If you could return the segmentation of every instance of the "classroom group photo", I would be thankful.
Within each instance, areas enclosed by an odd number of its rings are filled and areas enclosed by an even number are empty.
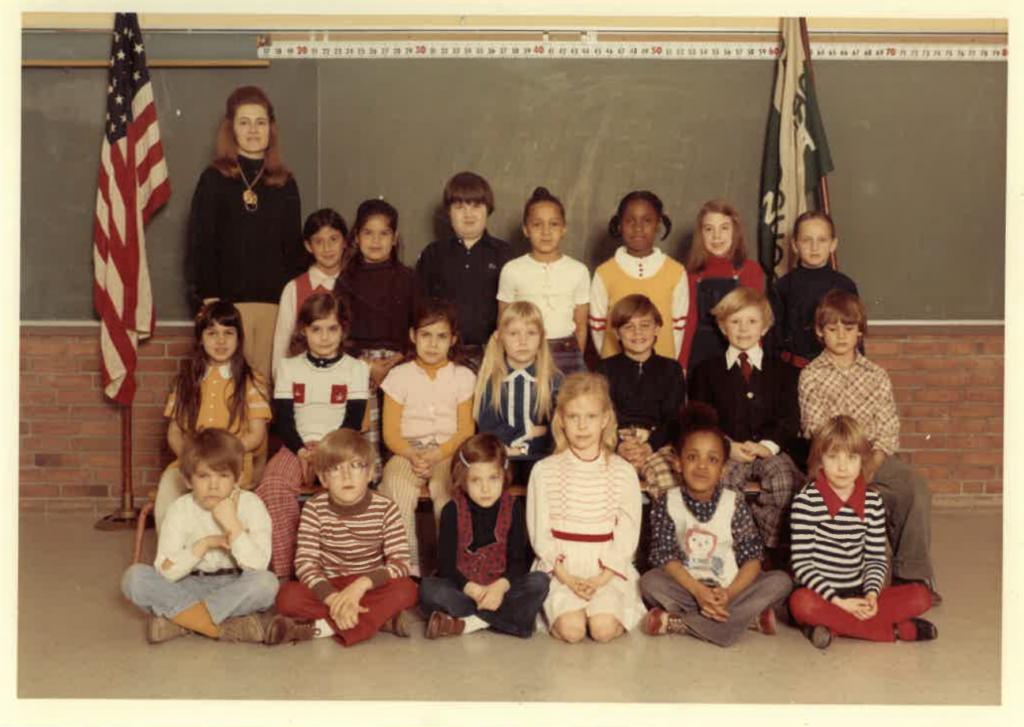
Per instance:
[[[185,636],[273,646],[324,638],[352,648],[382,633],[465,639],[477,631],[568,642],[686,636],[721,647],[795,628],[806,636],[807,649],[835,649],[837,639],[923,643],[939,636],[927,613],[943,601],[931,555],[931,493],[927,479],[900,457],[900,420],[889,375],[866,355],[869,310],[854,280],[838,269],[836,220],[821,208],[804,210],[780,244],[789,263],[781,277],[758,262],[755,220],[742,220],[733,201],[708,188],[703,205],[670,219],[659,190],[625,188],[604,224],[615,250],[592,270],[563,251],[567,205],[540,180],[528,197],[500,201],[522,211],[518,239],[500,240],[487,225],[496,203],[490,180],[470,168],[421,193],[437,200],[445,233],[408,260],[396,208],[386,196],[364,199],[355,209],[309,208],[283,155],[274,104],[262,87],[247,84],[230,92],[220,118],[214,156],[194,184],[189,212],[185,277],[195,317],[190,351],[182,357],[165,405],[166,442],[175,459],[161,475],[151,511],[157,534],[155,559],[139,559],[120,576],[122,594],[145,614],[145,637],[152,645]],[[658,247],[676,225],[693,223],[686,259],[676,259]]]

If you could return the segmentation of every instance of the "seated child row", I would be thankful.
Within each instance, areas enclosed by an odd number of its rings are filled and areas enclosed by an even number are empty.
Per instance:
[[[722,482],[739,493],[750,479],[761,483],[752,511],[764,543],[773,550],[785,545],[789,505],[804,476],[793,460],[801,461],[799,432],[810,437],[831,415],[850,414],[863,425],[873,446],[864,470],[887,499],[889,537],[895,553],[894,575],[903,580],[930,581],[928,486],[912,469],[895,458],[899,424],[887,375],[856,350],[867,324],[862,305],[849,293],[830,291],[818,309],[816,326],[828,349],[799,375],[760,347],[760,340],[771,325],[772,312],[761,292],[742,287],[725,296],[714,311],[731,345],[724,354],[700,364],[690,381],[690,398],[713,406],[732,445]],[[458,319],[450,303],[426,300],[409,332],[414,359],[392,369],[382,383],[384,442],[391,454],[379,490],[397,504],[410,544],[412,573],[421,573],[415,535],[415,510],[423,484],[427,485],[438,521],[449,496],[451,457],[477,426],[501,439],[512,462],[515,482],[528,482],[531,465],[551,451],[549,426],[562,379],[545,342],[544,322],[537,308],[526,301],[509,305],[488,344],[478,376],[460,362]],[[281,577],[292,575],[302,493],[316,491],[315,471],[308,465],[320,439],[339,427],[365,431],[371,388],[367,363],[343,353],[342,343],[351,325],[344,302],[327,292],[310,295],[302,305],[290,357],[283,361],[275,383],[273,402],[275,427],[284,445],[269,463],[256,491],[269,508],[274,527],[272,568]],[[677,432],[676,417],[686,395],[680,365],[653,352],[659,312],[644,296],[626,296],[613,308],[612,323],[623,341],[624,353],[600,361],[599,372],[606,375],[620,428],[615,449],[640,475],[649,494],[679,486],[679,474],[672,448]],[[251,453],[263,446],[270,407],[240,352],[242,332],[235,309],[222,300],[205,307],[196,322],[197,352],[186,361],[167,406],[170,446],[178,453],[187,437],[206,427],[226,427],[239,434],[248,452],[241,485],[252,488]],[[158,527],[169,504],[186,489],[181,473],[173,464],[161,479],[156,516]],[[380,454],[371,444],[374,463]],[[236,390],[232,381],[248,382]]]
[[[552,422],[557,451],[533,468],[525,508],[509,494],[510,473],[505,445],[492,434],[476,434],[460,446],[451,467],[453,499],[442,512],[439,572],[417,584],[409,576],[409,542],[395,502],[369,489],[372,454],[368,439],[350,429],[333,429],[312,453],[311,466],[326,487],[303,508],[295,564],[298,581],[279,582],[267,569],[271,556],[270,516],[258,496],[240,489],[243,444],[226,430],[208,427],[186,442],[180,463],[191,492],[171,504],[162,527],[154,566],[135,564],[124,573],[121,585],[125,596],[149,613],[146,635],[152,644],[193,633],[224,640],[276,644],[331,635],[340,645],[353,646],[382,630],[408,637],[411,623],[405,611],[418,603],[428,615],[427,639],[486,629],[527,638],[543,623],[552,636],[567,642],[611,640],[640,625],[648,635],[688,634],[724,647],[736,642],[748,628],[775,634],[775,610],[789,596],[789,612],[817,648],[827,648],[836,634],[878,641],[935,639],[937,627],[920,617],[933,603],[928,588],[918,583],[885,588],[885,506],[860,473],[871,447],[864,431],[851,416],[831,417],[815,435],[811,453],[812,479],[795,498],[792,514],[793,572],[798,589],[784,570],[761,571],[762,540],[743,498],[721,484],[720,475],[732,445],[709,407],[698,402],[682,413],[679,439],[673,445],[683,485],[653,498],[651,510],[651,567],[641,579],[633,564],[640,533],[641,505],[636,470],[614,453],[618,429],[605,378],[581,372],[566,378]],[[525,556],[527,536],[536,555],[531,565]]]

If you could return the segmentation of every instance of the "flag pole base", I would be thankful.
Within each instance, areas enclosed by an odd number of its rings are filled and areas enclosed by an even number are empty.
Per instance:
[[[132,508],[127,510],[123,509],[117,510],[103,517],[94,524],[95,529],[103,531],[114,531],[135,529],[138,522],[140,511],[138,508]],[[151,519],[147,517],[147,527],[151,526]]]

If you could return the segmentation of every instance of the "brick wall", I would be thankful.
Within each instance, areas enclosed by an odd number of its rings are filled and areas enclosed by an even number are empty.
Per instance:
[[[875,325],[867,345],[868,355],[890,372],[901,417],[901,454],[929,479],[937,506],[1001,504],[1003,424],[1003,327],[896,327]],[[39,327],[23,326],[20,337],[20,503],[25,510],[86,510],[100,516],[116,508],[121,488],[120,412],[101,395],[97,327]],[[139,494],[156,485],[163,467],[173,458],[166,444],[166,422],[161,413],[177,363],[190,346],[191,329],[167,327],[140,347],[137,400],[133,410],[134,487]]]

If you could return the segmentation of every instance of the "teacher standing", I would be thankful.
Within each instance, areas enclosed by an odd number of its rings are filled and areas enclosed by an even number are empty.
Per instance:
[[[281,158],[278,129],[272,105],[263,90],[252,85],[236,88],[227,99],[225,114],[218,129],[214,161],[201,175],[194,194],[190,216],[187,272],[196,305],[220,298],[233,302],[241,313],[245,341],[244,354],[249,365],[269,381],[273,338],[279,298],[285,283],[300,272],[304,258],[301,230],[301,207],[298,185]]]

